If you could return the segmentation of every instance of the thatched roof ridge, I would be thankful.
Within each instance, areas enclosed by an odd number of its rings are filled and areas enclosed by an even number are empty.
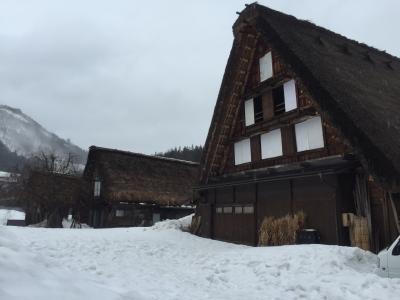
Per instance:
[[[150,155],[134,152],[123,150],[108,148],[96,146],[93,145],[89,147],[89,151],[104,152],[113,153],[117,153],[130,156],[142,157],[144,158],[162,160],[171,162],[176,163],[180,163],[192,165],[199,165],[199,163],[191,161],[184,160],[166,157],[159,156],[155,155]]]
[[[385,51],[356,40],[347,37],[341,34],[320,26],[314,23],[309,20],[305,20],[299,19],[295,17],[256,3],[251,4],[246,6],[248,7],[242,11],[232,27],[234,31],[238,27],[244,22],[248,24],[248,19],[258,17],[269,18],[273,16],[279,18],[286,18],[285,22],[292,22],[291,25],[298,26],[300,22],[303,26],[309,26],[309,30],[314,30],[322,35],[318,37],[323,40],[324,35],[329,35],[336,38],[342,40],[345,44],[350,43],[353,45],[359,46],[368,52],[374,52],[383,57],[385,57],[389,60],[400,62],[400,58],[389,53]]]
[[[113,149],[92,146],[89,149],[88,161],[85,169],[84,176],[87,180],[92,181],[98,177],[102,182],[102,196],[104,201],[113,202],[145,203],[163,206],[177,206],[190,203],[192,195],[192,188],[197,181],[199,164],[192,162],[148,155]]]
[[[32,177],[37,176],[43,176],[48,177],[59,178],[67,180],[73,180],[78,181],[82,179],[82,176],[79,174],[63,173],[57,172],[53,172],[42,170],[33,170],[30,172],[30,176]]]
[[[244,9],[233,26],[235,40],[239,39],[243,28],[253,28],[274,50],[279,52],[283,59],[293,70],[311,94],[316,102],[320,113],[332,123],[351,143],[361,161],[371,174],[388,188],[400,186],[400,59],[385,52],[350,39],[314,24],[254,3]],[[218,98],[217,103],[222,103],[223,99]],[[225,124],[218,124],[214,126],[228,126]],[[207,139],[214,139],[210,133]]]

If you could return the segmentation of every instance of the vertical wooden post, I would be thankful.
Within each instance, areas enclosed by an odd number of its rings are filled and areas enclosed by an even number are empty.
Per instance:
[[[383,200],[383,208],[384,234],[385,245],[387,245],[389,244],[391,239],[390,237],[390,233],[389,214],[388,199],[386,191],[385,193],[384,191],[383,196],[384,196],[382,200]]]
[[[392,193],[389,192],[389,198],[390,204],[393,214],[396,227],[398,235],[399,233],[400,235],[400,229],[399,218],[398,214],[397,209],[393,200]]]
[[[290,196],[290,212],[291,216],[294,216],[294,201],[293,184],[293,179],[291,179],[289,180]]]
[[[258,207],[259,190],[258,183],[255,183],[255,195],[254,212],[254,223],[255,245],[253,246],[257,246],[258,244]]]

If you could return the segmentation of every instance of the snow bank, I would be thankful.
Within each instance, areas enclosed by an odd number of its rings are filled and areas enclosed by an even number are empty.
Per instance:
[[[6,227],[0,227],[0,299],[5,300],[42,300],[67,299],[65,300],[92,299],[105,300],[124,299],[116,292],[108,289],[92,280],[86,278],[80,274],[75,274],[62,268],[53,263],[48,263],[45,256],[39,256],[31,253],[29,249],[16,242],[17,236],[6,230]]]
[[[64,218],[62,222],[62,224],[63,228],[67,228],[82,229],[93,228],[88,225],[84,223],[78,224],[74,224],[74,227],[71,227],[73,222],[72,219],[66,219]]]
[[[183,226],[189,224],[190,216],[182,220],[172,220],[161,222],[150,228],[88,229],[84,230],[5,227],[0,227],[0,299],[52,299],[137,299],[222,300],[300,299],[347,299],[352,300],[397,299],[400,292],[400,280],[381,278],[376,275],[376,255],[356,248],[320,245],[305,245],[255,248],[199,238],[181,230]]]
[[[11,219],[18,220],[24,220],[25,218],[25,213],[17,210],[7,209],[0,209],[0,225],[5,225],[7,224],[7,220]]]
[[[191,224],[192,218],[194,214],[192,214],[187,216],[180,219],[166,220],[158,222],[156,224],[149,228],[153,230],[167,230],[171,229],[175,230],[188,231]]]

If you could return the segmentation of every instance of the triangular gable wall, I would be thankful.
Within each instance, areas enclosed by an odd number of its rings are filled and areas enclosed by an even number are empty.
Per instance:
[[[280,54],[269,42],[265,37],[260,37],[252,43],[253,49],[248,45],[244,46],[239,44],[249,38],[257,35],[251,28],[242,29],[233,44],[238,48],[244,49],[251,54],[252,60],[247,62],[248,56],[242,57],[246,52],[231,51],[237,55],[230,57],[226,71],[230,73],[229,79],[236,77],[232,72],[233,67],[245,62],[247,66],[247,74],[240,70],[238,75],[242,79],[239,92],[229,91],[229,83],[226,77],[223,81],[220,94],[216,106],[206,145],[202,163],[202,183],[206,183],[209,177],[218,176],[223,174],[282,164],[290,163],[339,154],[351,152],[349,143],[342,137],[338,131],[328,120],[324,118],[324,132],[327,138],[326,150],[317,152],[288,156],[266,161],[255,157],[260,155],[257,150],[257,144],[259,144],[259,134],[275,128],[281,128],[283,124],[288,123],[282,130],[284,142],[288,139],[293,139],[293,134],[289,131],[294,129],[291,120],[303,116],[302,112],[289,116],[286,121],[278,122],[271,127],[267,124],[268,128],[258,126],[248,129],[244,124],[244,104],[245,100],[269,91],[273,87],[277,87],[289,79],[296,79],[298,98],[298,103],[300,110],[304,111],[304,115],[318,111],[319,107],[309,94],[299,78],[284,60]],[[240,139],[245,136],[251,137],[253,162],[240,166],[234,166],[233,147],[234,141]],[[260,83],[259,72],[259,58],[268,51],[272,50],[275,76],[270,80]],[[235,109],[223,109],[225,105],[229,105]],[[218,137],[218,132],[225,132]]]
[[[299,76],[302,83],[317,102],[316,107],[324,120],[328,120],[341,132],[341,136],[347,138],[351,143],[354,150],[366,169],[382,184],[389,189],[395,189],[399,184],[399,173],[396,168],[400,163],[398,158],[397,142],[392,139],[399,134],[394,125],[397,121],[393,119],[385,130],[381,125],[376,128],[364,120],[360,124],[356,124],[357,120],[362,120],[367,115],[372,118],[375,112],[379,115],[383,114],[383,110],[374,110],[374,98],[369,100],[368,106],[360,107],[360,111],[354,106],[349,110],[354,112],[354,116],[343,110],[347,104],[341,99],[337,101],[327,88],[327,84],[318,80],[310,69],[313,65],[313,57],[307,57],[302,48],[302,60],[296,54],[297,48],[302,46],[298,44],[300,38],[289,30],[295,30],[296,26],[302,26],[303,34],[307,35],[307,42],[320,43],[322,48],[313,51],[320,51],[322,56],[324,40],[320,35],[325,35],[333,39],[348,42],[356,50],[369,49],[379,56],[379,60],[394,59],[390,64],[392,69],[397,68],[399,60],[375,49],[352,41],[307,22],[298,20],[294,17],[282,14],[256,4],[252,4],[243,11],[234,26],[235,41],[227,67],[216,106],[213,119],[207,139],[202,160],[201,181],[206,184],[208,177],[220,175],[227,160],[227,146],[234,130],[236,117],[239,111],[237,98],[243,97],[244,90],[242,86],[247,83],[246,68],[250,68],[249,63],[244,67],[238,67],[238,59],[245,58],[243,54],[246,49],[251,54],[251,47],[255,47],[256,40],[267,40],[272,45]],[[389,119],[399,106],[391,100],[393,95],[389,93],[385,105],[394,109],[387,111]],[[243,43],[247,32],[251,32],[254,37],[253,43]],[[385,76],[388,68],[379,66],[375,68]],[[349,66],[348,57],[345,66],[348,72],[352,72],[354,66]],[[357,88],[350,92],[349,97],[357,97]],[[371,72],[372,67],[360,65],[367,72]],[[360,99],[352,99],[352,105],[356,105]],[[296,42],[291,43],[290,37],[297,38]],[[329,55],[341,56],[332,52],[329,48]],[[273,26],[269,24],[269,17],[274,22]],[[383,116],[373,121],[381,122]],[[360,113],[369,108],[368,114]],[[391,80],[395,83],[395,78],[386,77]],[[318,72],[322,72],[323,67],[319,67]],[[325,80],[329,76],[325,71]],[[306,66],[303,59],[308,59]],[[382,106],[382,101],[377,107]]]
[[[206,142],[201,163],[201,182],[206,183],[209,176],[214,176],[218,173],[221,163],[224,158],[224,151],[226,151],[227,141],[232,134],[235,128],[235,124],[240,107],[240,100],[243,94],[247,81],[249,72],[255,51],[255,45],[257,44],[258,36],[251,32],[245,32],[244,30],[235,38],[225,71],[211,123]]]

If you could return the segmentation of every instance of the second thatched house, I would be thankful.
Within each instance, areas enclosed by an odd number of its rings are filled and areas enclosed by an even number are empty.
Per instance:
[[[198,175],[198,167],[197,163],[112,149],[91,146],[89,150],[88,160],[84,172],[84,179],[90,188],[91,192],[87,202],[89,210],[88,224],[94,227],[149,226],[160,220],[177,218],[185,216],[195,211],[190,205],[192,190]]]

